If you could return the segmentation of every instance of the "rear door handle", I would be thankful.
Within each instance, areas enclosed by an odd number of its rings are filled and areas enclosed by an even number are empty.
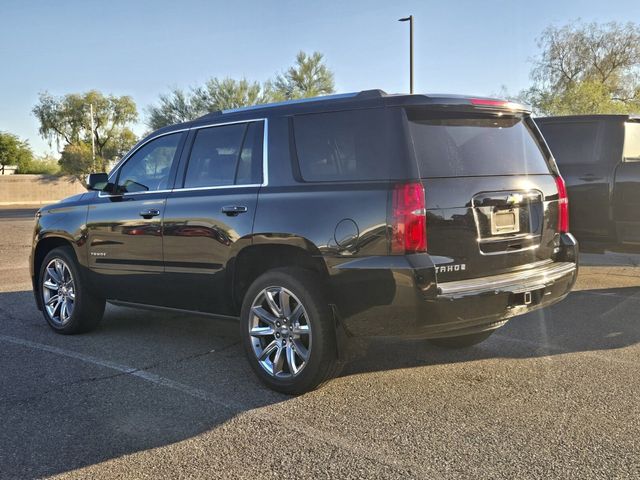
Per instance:
[[[149,219],[156,216],[160,215],[160,211],[157,209],[148,209],[140,212],[139,215],[146,219]]]
[[[238,214],[247,212],[248,210],[246,206],[231,205],[229,206],[223,206],[221,210],[223,214],[224,213],[229,216],[237,216]]]

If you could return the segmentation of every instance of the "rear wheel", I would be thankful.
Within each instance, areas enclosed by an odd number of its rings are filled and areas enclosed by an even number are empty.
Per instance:
[[[447,348],[466,348],[481,343],[493,334],[494,330],[490,330],[474,334],[452,337],[430,339],[429,342],[440,347]]]
[[[64,334],[74,334],[88,331],[96,327],[102,318],[105,306],[105,300],[92,294],[82,280],[73,251],[68,247],[58,247],[47,254],[42,264],[39,276],[39,292],[44,318],[54,331]]]
[[[335,334],[331,311],[324,295],[322,286],[315,273],[299,268],[283,268],[269,271],[259,277],[249,288],[244,299],[241,316],[241,336],[250,365],[261,380],[272,389],[289,394],[300,394],[314,389],[335,375],[337,368],[337,356]]]

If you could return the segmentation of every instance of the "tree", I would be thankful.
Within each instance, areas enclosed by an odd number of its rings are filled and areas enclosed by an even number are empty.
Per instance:
[[[592,23],[585,25],[579,23],[562,27],[549,26],[537,42],[543,53],[536,60],[530,76],[535,84],[520,95],[538,112],[547,115],[602,113],[627,113],[640,110],[640,26],[633,23],[623,24],[613,22],[605,24]]]
[[[229,78],[225,78],[221,80],[217,78],[212,78],[202,87],[197,88],[193,90],[193,105],[196,111],[206,113],[219,110],[231,109],[268,102],[270,99],[264,97],[262,86],[257,82],[251,82],[244,78],[240,80],[236,80]]]
[[[92,146],[85,142],[77,142],[65,145],[59,161],[60,168],[63,173],[72,175],[78,178],[79,180],[84,181],[84,174],[92,171],[93,167]]]
[[[159,105],[152,106],[147,109],[148,113],[147,125],[154,130],[158,129],[164,126],[180,123],[195,119],[203,114],[195,110],[192,100],[192,96],[190,92],[185,92],[182,90],[174,87],[169,93],[160,95],[159,101]]]
[[[137,118],[136,104],[130,96],[122,96],[104,95],[100,92],[93,90],[82,94],[70,94],[60,97],[54,97],[47,93],[40,94],[39,103],[34,107],[33,112],[40,122],[39,132],[50,144],[55,143],[59,151],[64,152],[67,146],[85,144],[91,146],[92,137],[95,145],[96,163],[79,162],[73,165],[83,165],[83,171],[64,171],[80,175],[95,171],[106,171],[109,162],[125,153],[136,141],[136,136],[129,127]],[[91,105],[93,109],[93,130],[91,124]]]
[[[211,112],[277,101],[322,95],[334,92],[333,74],[324,63],[322,54],[315,52],[311,55],[301,52],[297,55],[295,64],[284,73],[276,76],[275,80],[269,80],[263,83],[248,80],[244,78],[237,80],[230,78],[212,78],[203,85],[186,91],[174,87],[169,93],[160,95],[159,103],[148,108],[147,125],[154,130],[168,125],[189,121]]]
[[[300,51],[297,55],[295,64],[288,69],[284,74],[277,75],[274,81],[267,84],[267,89],[275,98],[281,98],[285,100],[292,99],[312,97],[329,94],[335,92],[334,75],[325,64],[323,55],[319,52],[315,52],[308,56],[305,52]]]
[[[4,166],[9,165],[17,165],[17,173],[26,173],[34,159],[32,151],[27,141],[23,141],[16,135],[6,132],[0,132],[0,171],[4,172]]]

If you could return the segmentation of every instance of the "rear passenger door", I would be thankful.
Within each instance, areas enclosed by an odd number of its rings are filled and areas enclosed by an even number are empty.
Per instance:
[[[260,120],[223,124],[195,128],[190,132],[178,172],[175,188],[167,197],[163,228],[163,246],[166,277],[171,286],[170,292],[163,301],[166,306],[226,315],[233,313],[228,266],[240,249],[250,243],[258,192],[263,182],[263,153],[266,130],[266,120]]]

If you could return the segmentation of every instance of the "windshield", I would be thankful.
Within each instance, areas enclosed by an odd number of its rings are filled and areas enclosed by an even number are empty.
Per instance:
[[[434,112],[415,110],[407,110],[411,135],[421,177],[441,177],[528,174],[549,174],[549,169],[545,157],[536,139],[522,117],[510,117],[488,116],[484,114]]]

